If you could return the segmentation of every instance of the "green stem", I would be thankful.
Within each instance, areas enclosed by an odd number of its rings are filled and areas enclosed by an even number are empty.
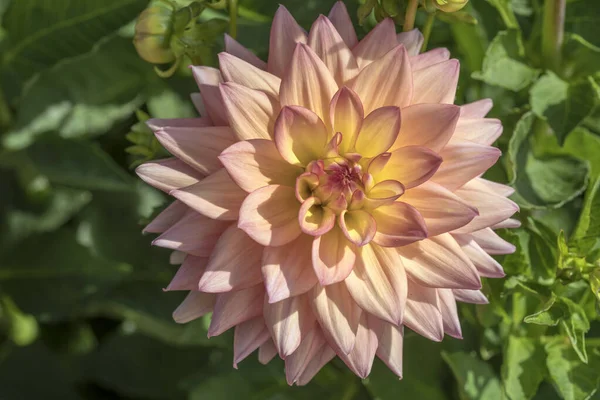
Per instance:
[[[505,6],[501,5],[497,5],[496,7],[499,12],[502,19],[504,23],[508,29],[519,29],[519,25],[515,15],[509,5]]]
[[[238,0],[229,0],[228,4],[230,19],[230,33],[229,33],[232,38],[236,39],[237,35],[237,28],[238,6]]]
[[[432,12],[427,14],[427,18],[425,24],[423,28],[423,34],[424,38],[423,43],[421,48],[421,52],[425,52],[430,38],[435,19],[435,12]]]
[[[566,0],[545,0],[544,9],[542,43],[542,54],[547,68],[557,72],[561,62],[561,52],[564,36],[564,25],[566,4]]]
[[[418,6],[418,0],[409,0],[404,23],[403,30],[404,31],[406,32],[411,30],[414,29],[414,25],[416,17],[416,14]]]

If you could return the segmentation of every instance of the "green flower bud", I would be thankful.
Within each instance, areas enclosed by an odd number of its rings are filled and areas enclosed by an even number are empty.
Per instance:
[[[440,11],[448,13],[459,11],[461,9],[468,3],[468,0],[435,0],[436,2],[436,6]]]
[[[134,45],[141,58],[153,64],[161,64],[173,62],[176,57],[170,47],[170,42],[173,31],[173,27],[174,9],[161,4],[145,9],[140,15],[135,25]]]

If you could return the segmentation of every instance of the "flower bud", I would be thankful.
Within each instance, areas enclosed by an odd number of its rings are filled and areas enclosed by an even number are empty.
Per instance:
[[[135,25],[134,45],[140,57],[149,62],[155,64],[160,64],[169,63],[175,60],[176,56],[170,48],[170,41],[173,31],[173,20],[174,10],[165,6],[157,5],[145,9],[140,15]]]
[[[468,2],[468,0],[435,0],[436,4],[436,6],[440,11],[449,13],[458,11],[464,7]]]

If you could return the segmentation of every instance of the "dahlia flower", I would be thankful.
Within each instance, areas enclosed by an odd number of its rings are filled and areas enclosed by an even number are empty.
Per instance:
[[[490,146],[503,131],[499,120],[483,118],[493,105],[488,99],[461,106],[453,105],[460,67],[445,48],[418,54],[423,38],[417,30],[396,34],[393,20],[384,20],[359,42],[343,2],[336,3],[328,17],[320,16],[307,34],[283,6],[278,9],[272,25],[268,63],[261,60],[230,37],[226,37],[226,52],[219,54],[220,68],[192,67],[200,92],[192,97],[202,118],[149,121],[158,139],[175,157],[146,163],[136,171],[148,183],[177,199],[144,229],[159,234],[152,244],[174,250],[173,263],[183,262],[167,290],[186,290],[190,293],[174,313],[174,320],[183,323],[213,312],[208,335],[214,336],[234,327],[234,366],[257,349],[263,364],[277,355],[284,359],[288,384],[306,384],[336,354],[359,377],[366,378],[376,355],[397,375],[402,377],[402,349],[404,326],[436,342],[445,336],[462,337],[456,302],[485,303],[480,277],[503,277],[502,267],[489,255],[511,253],[515,248],[494,233],[494,229],[519,225],[510,218],[518,207],[507,198],[513,189],[479,177],[500,157],[500,151]]]

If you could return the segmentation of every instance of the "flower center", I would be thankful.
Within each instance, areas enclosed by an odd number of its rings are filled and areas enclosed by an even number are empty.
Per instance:
[[[324,186],[332,187],[330,188],[335,194],[342,193],[347,197],[351,196],[358,189],[364,190],[362,183],[362,169],[359,164],[354,164],[347,160],[345,160],[338,162],[334,162],[325,168],[324,181]]]

